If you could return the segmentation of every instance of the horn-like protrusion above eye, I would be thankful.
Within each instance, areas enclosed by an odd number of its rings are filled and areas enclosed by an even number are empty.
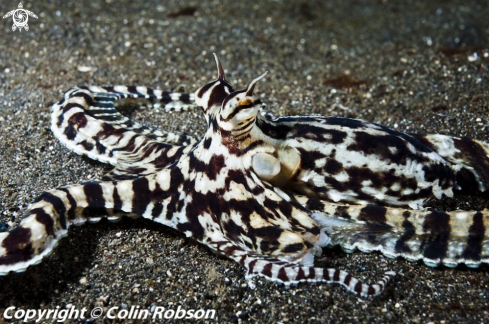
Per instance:
[[[253,94],[254,88],[257,82],[259,81],[267,75],[268,71],[265,72],[265,73],[258,77],[253,80],[249,85],[246,91],[246,96],[252,96]]]
[[[215,58],[216,63],[218,71],[218,79],[221,80],[225,80],[224,70],[223,69],[218,57],[216,53],[213,53],[213,54]]]

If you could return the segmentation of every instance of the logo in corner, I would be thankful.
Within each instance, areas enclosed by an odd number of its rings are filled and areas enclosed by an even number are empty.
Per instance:
[[[30,16],[37,19],[38,17],[32,12],[28,10],[23,9],[22,3],[19,3],[18,9],[13,10],[9,12],[5,15],[4,14],[3,19],[7,18],[11,16],[13,17],[13,22],[12,29],[14,32],[17,28],[20,32],[21,31],[23,27],[27,32],[29,29],[29,27],[27,23],[28,21],[28,16]]]

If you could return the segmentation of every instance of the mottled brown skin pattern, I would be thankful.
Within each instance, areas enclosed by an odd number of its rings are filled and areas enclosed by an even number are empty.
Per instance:
[[[48,255],[70,226],[107,217],[113,221],[122,216],[140,216],[176,229],[241,264],[247,271],[247,276],[261,276],[287,285],[303,282],[336,282],[363,296],[373,296],[382,292],[394,273],[388,272],[374,285],[363,284],[345,271],[312,267],[314,255],[328,244],[339,244],[348,250],[379,251],[390,257],[402,256],[410,260],[423,259],[427,265],[443,264],[453,266],[463,262],[472,267],[488,261],[488,211],[443,212],[427,209],[411,210],[405,206],[420,207],[427,197],[450,195],[463,174],[466,185],[485,191],[487,170],[479,165],[488,165],[488,144],[437,135],[412,137],[372,123],[342,118],[304,117],[268,118],[258,113],[262,103],[253,93],[256,84],[264,75],[252,81],[246,90],[235,91],[225,79],[223,70],[216,56],[219,78],[189,95],[173,93],[141,87],[85,87],[68,90],[61,102],[53,106],[52,129],[56,137],[72,151],[116,166],[102,181],[57,188],[44,193],[33,202],[20,226],[7,233],[0,233],[0,274],[24,270]],[[176,102],[201,107],[209,125],[203,140],[160,131],[131,121],[115,109],[115,102],[125,98],[139,98],[169,104]],[[476,159],[465,157],[471,153],[484,161],[475,166]]]

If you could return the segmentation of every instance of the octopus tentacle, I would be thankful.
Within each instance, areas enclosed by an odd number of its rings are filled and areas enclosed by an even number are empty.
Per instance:
[[[184,135],[176,135],[159,131],[148,134],[148,129],[143,127],[132,130],[124,127],[124,124],[117,125],[95,118],[91,116],[90,107],[96,107],[100,103],[96,98],[96,94],[86,90],[74,88],[65,93],[64,98],[60,103],[53,105],[52,109],[51,128],[55,136],[66,146],[70,149],[79,154],[86,155],[90,158],[115,165],[118,158],[120,158],[125,154],[135,153],[150,144],[156,143],[161,144],[166,142],[179,143],[187,143],[195,140]],[[128,127],[134,127],[134,123]]]
[[[173,146],[159,142],[149,141],[132,152],[127,152],[119,153],[117,163],[114,169],[109,172],[102,177],[102,180],[106,181],[113,180],[126,180],[154,174],[166,168],[171,164],[176,162],[184,155],[193,150],[198,143],[186,146]]]
[[[366,205],[347,205],[328,203],[302,196],[296,196],[299,202],[314,212],[312,216],[318,223],[320,227],[325,228],[333,243],[339,245],[346,251],[352,251],[357,248],[364,252],[380,251],[386,256],[394,258],[400,256],[411,261],[423,260],[426,265],[435,266],[442,264],[449,267],[454,267],[462,263],[470,267],[477,267],[483,263],[489,263],[489,239],[487,235],[489,231],[489,210],[465,211],[460,210],[447,212],[438,211],[431,208],[420,210],[415,210]]]
[[[97,106],[93,106],[88,109],[96,118],[109,122],[118,123],[125,123],[131,121],[121,114],[116,110],[110,108],[121,106],[130,103],[142,104],[156,108],[163,107],[166,112],[173,111],[184,111],[197,108],[194,102],[194,94],[166,91],[140,86],[126,86],[119,85],[115,86],[107,86],[103,87],[95,86],[84,86],[77,88],[88,91],[94,94],[97,100],[102,102]],[[139,124],[135,128],[143,126]]]
[[[45,192],[38,197],[28,209],[25,217],[18,227],[9,232],[0,233],[0,275],[4,275],[11,271],[22,272],[30,265],[39,263],[43,257],[50,254],[61,238],[66,236],[68,228],[72,225],[81,225],[87,222],[97,222],[104,218],[114,222],[123,216],[147,218],[173,228],[177,228],[181,219],[181,213],[175,206],[182,205],[185,197],[179,190],[181,183],[181,172],[175,168],[163,170],[156,175],[121,181],[93,182],[62,187]]]
[[[70,225],[78,225],[89,221],[93,222],[110,215],[115,215],[109,219],[114,220],[118,218],[117,213],[132,212],[124,207],[115,184],[110,182],[90,183],[63,187],[45,192],[38,197],[29,207],[24,218],[18,227],[9,232],[0,233],[0,275],[4,275],[11,271],[22,272],[30,265],[39,263],[43,257],[50,254],[61,238],[67,235],[67,231]]]
[[[370,297],[375,296],[383,292],[387,284],[395,274],[393,271],[386,271],[384,275],[379,281],[374,284],[366,284],[355,278],[349,273],[339,269],[331,268],[323,268],[306,266],[259,254],[245,250],[228,241],[215,242],[207,243],[212,249],[234,260],[244,267],[247,271],[246,277],[249,279],[256,276],[264,277],[272,281],[282,283],[288,286],[305,282],[330,283],[337,283],[343,285],[350,291],[358,294],[364,297]]]

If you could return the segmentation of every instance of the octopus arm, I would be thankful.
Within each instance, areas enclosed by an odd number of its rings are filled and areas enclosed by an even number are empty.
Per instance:
[[[458,211],[444,212],[431,209],[414,210],[367,205],[345,205],[329,203],[303,197],[297,197],[306,206],[316,211],[311,215],[325,231],[331,239],[333,245],[340,245],[344,250],[349,252],[358,249],[364,252],[381,251],[385,256],[394,258],[399,256],[411,261],[423,260],[427,266],[436,266],[442,264],[449,267],[454,267],[462,263],[470,267],[477,267],[483,263],[489,263],[489,210],[471,211]]]
[[[10,271],[23,272],[31,265],[40,263],[44,257],[49,255],[57,245],[60,239],[67,235],[69,226],[97,222],[106,217],[110,221],[117,221],[123,216],[148,218],[152,220],[159,217],[164,225],[176,228],[176,221],[175,212],[167,205],[171,202],[177,205],[181,199],[177,190],[167,185],[173,181],[169,170],[157,176],[143,177],[131,180],[103,182],[92,182],[62,187],[45,192],[38,197],[29,207],[24,218],[18,227],[8,232],[0,232],[0,275],[5,275]],[[171,217],[161,217],[167,214]]]
[[[210,248],[220,253],[237,262],[246,269],[246,277],[249,279],[253,277],[264,277],[272,281],[284,284],[287,286],[305,282],[328,283],[335,283],[343,285],[350,291],[365,297],[375,296],[383,292],[387,284],[395,274],[393,271],[386,271],[381,279],[373,284],[367,284],[355,278],[350,274],[340,269],[312,267],[286,261],[243,249],[229,241],[215,241],[206,243]]]
[[[91,87],[73,88],[67,91],[61,101],[52,106],[51,128],[55,136],[67,147],[77,153],[105,163],[116,164],[118,159],[123,159],[125,154],[134,153],[148,142],[168,143],[170,145],[185,145],[196,142],[196,139],[190,136],[166,132],[134,122],[116,110],[115,104],[122,99],[137,98],[144,100],[160,101],[169,104],[174,102],[181,94],[170,93],[143,87],[133,87],[115,86],[113,87]],[[184,105],[181,107],[190,107],[190,105]],[[191,97],[187,94],[184,98]]]

